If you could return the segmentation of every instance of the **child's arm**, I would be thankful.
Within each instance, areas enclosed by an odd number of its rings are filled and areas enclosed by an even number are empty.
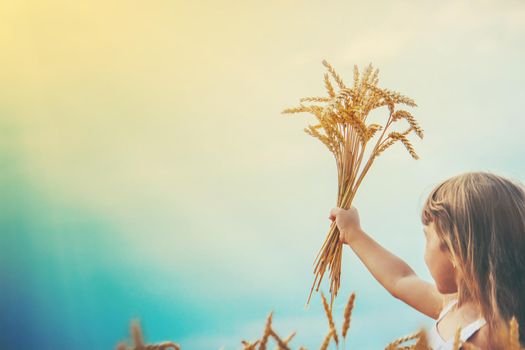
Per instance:
[[[381,246],[371,237],[363,231],[360,225],[358,212],[354,206],[349,209],[333,208],[330,214],[330,219],[335,220],[340,232],[340,239],[343,243],[348,244],[372,274],[394,297],[403,301],[414,308],[432,318],[437,319],[447,296],[440,293],[434,285],[419,278],[407,263]]]

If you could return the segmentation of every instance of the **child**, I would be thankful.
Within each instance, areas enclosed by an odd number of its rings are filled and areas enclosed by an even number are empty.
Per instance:
[[[451,349],[457,327],[461,326],[461,340],[470,342],[482,349],[496,349],[496,336],[499,325],[505,328],[512,316],[517,318],[521,342],[525,339],[525,189],[522,184],[488,172],[470,172],[458,175],[442,182],[431,191],[422,210],[421,218],[426,241],[424,258],[435,284],[429,283],[419,278],[405,262],[381,246],[362,230],[357,209],[353,207],[347,210],[336,207],[331,210],[329,218],[336,223],[340,231],[340,240],[351,247],[375,278],[396,298],[437,321],[427,334],[432,349]]]

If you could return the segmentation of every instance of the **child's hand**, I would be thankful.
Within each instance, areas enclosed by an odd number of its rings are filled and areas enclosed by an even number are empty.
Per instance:
[[[350,244],[351,240],[362,231],[360,224],[359,214],[355,207],[351,206],[351,208],[346,210],[342,208],[338,207],[333,208],[330,212],[330,220],[335,221],[338,228],[340,232],[339,238],[342,243]]]

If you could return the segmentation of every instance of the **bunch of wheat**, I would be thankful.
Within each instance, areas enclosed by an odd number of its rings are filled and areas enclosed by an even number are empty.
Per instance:
[[[406,135],[413,131],[422,139],[423,132],[412,115],[407,110],[395,110],[395,104],[403,104],[414,107],[415,101],[396,92],[378,87],[378,68],[374,71],[370,63],[359,77],[359,69],[354,65],[354,82],[352,87],[347,87],[331,65],[323,59],[322,64],[329,70],[324,76],[325,87],[328,93],[328,97],[311,97],[301,98],[299,102],[315,102],[326,103],[322,106],[314,104],[305,105],[301,103],[299,107],[284,109],[282,113],[294,113],[307,112],[313,114],[319,122],[304,129],[306,133],[319,139],[333,154],[337,163],[338,179],[338,193],[336,205],[345,209],[349,209],[358,188],[373,162],[375,158],[397,141],[401,141],[413,158],[419,159]],[[326,238],[315,260],[314,274],[316,275],[307,301],[308,306],[314,288],[317,282],[316,292],[318,290],[327,266],[330,270],[331,284],[330,282],[331,306],[339,289],[340,281],[342,246],[339,240],[339,231],[334,221],[331,225]],[[390,114],[385,126],[373,123],[367,126],[366,119],[371,111],[386,105]],[[386,131],[395,121],[407,120],[409,128],[401,132],[392,131],[385,136]],[[361,168],[366,147],[380,129],[381,134],[374,146],[365,165]],[[337,93],[332,84],[330,75],[339,87]]]

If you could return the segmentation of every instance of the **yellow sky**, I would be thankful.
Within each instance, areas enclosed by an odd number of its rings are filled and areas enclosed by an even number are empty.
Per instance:
[[[1,123],[16,130],[12,146],[24,161],[26,173],[46,194],[91,208],[118,221],[126,228],[157,226],[169,236],[179,222],[174,213],[200,228],[196,221],[203,205],[217,212],[208,216],[224,223],[215,236],[218,244],[227,232],[241,241],[232,251],[236,252],[255,241],[266,245],[266,229],[254,227],[253,218],[236,219],[242,210],[268,210],[268,215],[282,215],[275,225],[286,220],[275,202],[313,211],[324,220],[335,195],[335,162],[322,145],[301,131],[312,120],[310,116],[282,116],[279,111],[296,105],[301,97],[323,94],[323,58],[331,62],[346,82],[350,81],[353,64],[362,67],[370,62],[380,69],[380,85],[413,97],[420,106],[414,112],[426,133],[425,140],[414,139],[421,161],[413,161],[401,145],[384,158],[364,184],[364,204],[391,193],[383,178],[385,169],[393,170],[390,181],[419,181],[409,198],[414,206],[424,187],[468,165],[449,161],[457,156],[458,145],[464,146],[467,160],[493,131],[494,126],[479,121],[506,107],[504,124],[515,121],[517,110],[509,102],[508,84],[520,85],[525,8],[520,1],[492,2],[445,1],[441,3],[412,1],[326,2],[273,1],[259,2],[237,1],[89,1],[19,1],[2,3],[0,14],[0,99],[4,112]],[[499,144],[506,149],[516,149],[517,137],[504,137]],[[468,133],[468,142],[464,142],[465,129],[475,122],[477,133]],[[492,99],[484,98],[490,83]],[[493,105],[481,105],[480,101],[495,101]]]

